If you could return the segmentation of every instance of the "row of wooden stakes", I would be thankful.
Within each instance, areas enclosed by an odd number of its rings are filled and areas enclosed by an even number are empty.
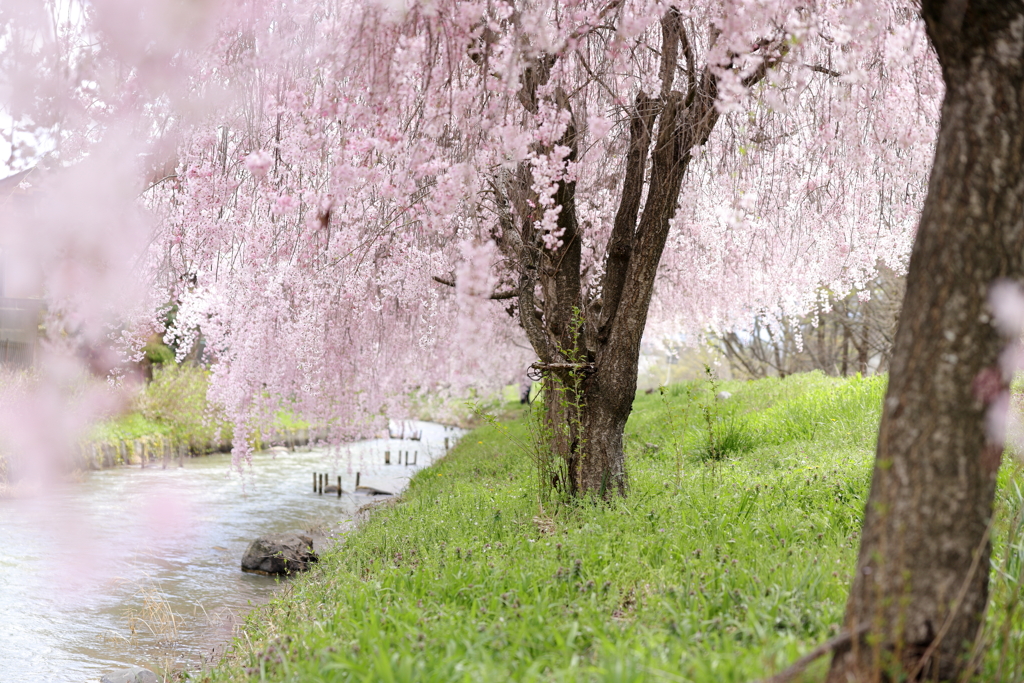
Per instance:
[[[335,493],[340,498],[343,491],[341,485],[341,475],[337,475],[337,485],[329,484],[329,475],[325,473],[319,473],[313,472],[313,492],[321,495]],[[397,464],[401,465],[404,454],[405,466],[416,466],[418,462],[418,450],[411,451],[397,451]],[[366,492],[378,494],[386,494],[387,492],[377,490],[370,487],[360,487],[360,481],[361,473],[357,472],[355,490],[358,491],[362,488],[366,489]],[[387,449],[384,453],[384,465],[391,465],[391,451]],[[447,436],[444,440],[445,451],[449,451],[449,439]]]
[[[322,495],[325,493],[336,493],[340,499],[342,493],[341,480],[341,475],[337,475],[337,486],[329,484],[325,486],[325,482],[329,480],[327,473],[319,473],[313,472],[313,492]],[[356,486],[359,486],[360,473],[357,473]]]
[[[418,450],[414,451],[397,451],[397,460],[396,464],[402,465],[402,457],[404,452],[406,466],[412,465],[415,466],[418,460]],[[384,454],[384,465],[391,465],[391,451],[387,450]],[[410,462],[410,453],[412,455],[412,459]]]
[[[320,495],[327,494],[336,494],[340,498],[343,492],[341,485],[341,475],[337,475],[337,485],[329,484],[330,479],[328,473],[321,473],[313,472],[313,492]],[[361,473],[357,471],[355,486],[352,492],[376,496],[381,495],[389,496],[394,494],[391,492],[378,489],[373,487],[360,485]]]

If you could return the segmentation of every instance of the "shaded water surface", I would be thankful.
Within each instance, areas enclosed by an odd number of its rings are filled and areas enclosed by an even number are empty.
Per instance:
[[[406,432],[422,431],[421,441],[384,439],[355,443],[335,455],[324,450],[257,454],[242,474],[231,470],[229,455],[187,459],[182,467],[123,468],[87,473],[81,481],[30,499],[0,501],[0,681],[96,682],[103,673],[136,664],[160,671],[199,667],[221,649],[248,608],[265,601],[280,584],[275,579],[240,572],[240,559],[250,540],[262,534],[320,526],[337,526],[373,497],[352,492],[357,470],[362,474],[362,484],[397,493],[413,473],[443,454],[445,437],[453,441],[461,433],[438,424],[415,422],[406,424]],[[313,494],[313,472],[328,472],[331,484],[341,475],[343,496]],[[417,465],[398,464],[398,453],[408,451]],[[384,450],[391,450],[391,465],[384,466]]]

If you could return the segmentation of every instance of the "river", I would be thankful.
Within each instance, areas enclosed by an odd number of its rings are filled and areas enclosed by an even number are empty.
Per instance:
[[[182,466],[113,469],[85,473],[78,482],[56,486],[43,496],[0,501],[0,681],[95,682],[105,673],[135,664],[161,672],[203,666],[222,651],[246,611],[265,601],[284,582],[240,571],[240,560],[250,540],[262,534],[319,526],[338,526],[374,497],[352,493],[358,471],[363,485],[399,492],[414,472],[431,464],[463,432],[434,423],[408,422],[406,432],[421,431],[421,440],[378,439],[350,444],[334,455],[326,450],[257,453],[241,475],[231,469],[230,456],[218,455],[187,459]],[[343,496],[313,494],[313,472],[326,472],[332,484],[342,475]],[[408,451],[417,464],[406,466],[398,454]],[[391,465],[384,465],[384,451],[391,451]]]

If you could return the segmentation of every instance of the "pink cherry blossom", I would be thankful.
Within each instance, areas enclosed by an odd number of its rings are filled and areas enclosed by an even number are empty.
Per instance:
[[[45,127],[53,179],[69,178],[46,202],[44,223],[27,214],[4,218],[3,231],[23,247],[17,277],[101,338],[110,328],[130,329],[124,340],[161,327],[159,311],[173,303],[177,318],[162,334],[185,352],[201,340],[213,371],[212,396],[233,415],[239,444],[282,405],[331,428],[335,441],[368,433],[404,410],[417,391],[455,397],[471,386],[484,392],[518,380],[534,355],[518,323],[524,312],[503,296],[520,286],[516,263],[490,246],[509,212],[528,219],[549,251],[563,244],[558,186],[574,182],[582,255],[582,304],[598,301],[630,135],[627,112],[641,91],[658,98],[661,2],[432,0],[380,4],[312,0],[203,2],[182,9],[164,0],[127,4],[107,0],[70,17],[19,8],[0,46],[0,70],[17,94],[11,114],[15,128]],[[931,163],[943,85],[913,0],[799,2],[795,0],[685,0],[674,5],[688,28],[688,47],[672,86],[684,96],[705,64],[718,80],[718,122],[709,140],[693,149],[647,317],[647,338],[699,338],[706,330],[750,326],[755,315],[800,316],[820,306],[819,289],[845,292],[870,279],[879,263],[904,271]],[[553,58],[534,107],[523,107],[523,87],[542,54]],[[496,193],[526,162],[529,194],[512,208]],[[750,88],[747,79],[764,67],[766,76]],[[570,129],[579,138],[574,148],[562,142]]]
[[[273,164],[273,157],[267,152],[263,150],[259,150],[249,154],[245,158],[245,166],[254,176],[259,177],[266,176]]]

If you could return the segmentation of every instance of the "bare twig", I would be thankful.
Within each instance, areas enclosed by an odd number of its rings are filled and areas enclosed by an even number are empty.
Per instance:
[[[155,181],[143,190],[140,194],[144,194],[158,185],[166,181],[166,180],[173,179],[178,177],[176,173],[172,173]]]
[[[811,664],[819,658],[830,653],[850,643],[855,638],[859,638],[867,632],[871,626],[867,623],[863,623],[852,632],[845,631],[820,645],[799,659],[782,671],[770,677],[755,683],[788,683],[801,673]]]
[[[486,298],[490,300],[505,300],[513,298],[517,296],[519,292],[513,291],[505,291],[503,292],[495,292]],[[455,288],[456,284],[454,280],[445,278],[438,276],[432,276],[432,279],[440,284]]]
[[[834,78],[839,78],[843,75],[838,72],[823,66],[819,65],[807,65],[803,65],[808,68],[812,71],[828,75]]]

